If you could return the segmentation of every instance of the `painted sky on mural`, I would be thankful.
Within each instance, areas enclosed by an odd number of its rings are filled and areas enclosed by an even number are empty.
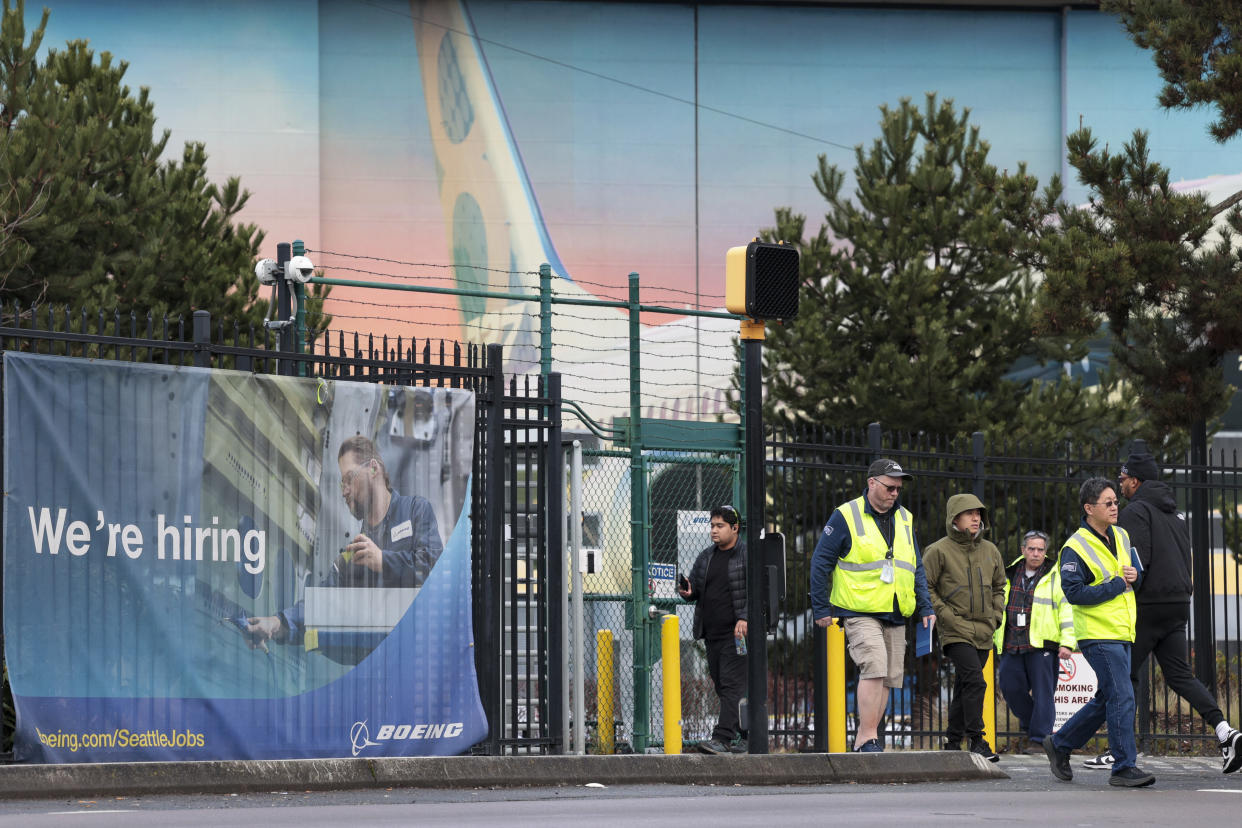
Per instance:
[[[425,250],[427,261],[446,261],[434,228],[444,220],[430,192],[436,187],[409,4],[393,2],[160,3],[129,0],[106,3],[54,1],[46,44],[80,36],[130,62],[129,83],[150,86],[161,121],[180,140],[206,141],[216,178],[239,173],[253,194],[249,216],[278,238],[326,236],[346,252]],[[699,197],[704,282],[718,277],[723,250],[771,221],[772,208],[786,203],[813,215],[823,210],[809,180],[818,152],[843,165],[852,163],[852,147],[874,137],[878,105],[933,90],[971,108],[998,165],[1012,168],[1023,159],[1041,179],[1059,169],[1059,15],[1049,13],[706,6],[699,11],[699,102]],[[662,275],[683,287],[691,283],[694,206],[694,107],[694,13],[689,7],[633,4],[476,2],[468,5],[541,206],[570,272],[621,284],[630,269]],[[1153,152],[1182,179],[1239,171],[1231,153],[1207,139],[1204,113],[1163,113],[1154,103],[1158,80],[1147,56],[1132,46],[1108,16],[1078,10],[1068,15],[1068,111],[1115,144],[1137,126],[1153,130]]]

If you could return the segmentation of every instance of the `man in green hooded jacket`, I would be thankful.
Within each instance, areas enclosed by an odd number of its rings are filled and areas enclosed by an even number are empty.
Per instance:
[[[949,498],[946,507],[946,536],[926,548],[923,561],[934,610],[938,618],[939,639],[945,656],[955,665],[955,685],[948,713],[945,749],[960,750],[963,737],[968,737],[970,750],[995,763],[999,758],[984,737],[983,705],[986,688],[983,670],[993,645],[994,632],[1004,621],[1006,578],[1002,559],[995,545],[983,537],[986,531],[986,508],[974,494],[958,494]]]

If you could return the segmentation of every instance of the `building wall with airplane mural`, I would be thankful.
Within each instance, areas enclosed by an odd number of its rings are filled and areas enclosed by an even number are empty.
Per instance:
[[[1042,181],[1065,171],[1061,137],[1082,122],[1115,147],[1140,127],[1151,131],[1152,154],[1190,187],[1238,171],[1236,157],[1207,137],[1208,111],[1168,113],[1155,106],[1159,79],[1148,55],[1131,44],[1113,18],[1092,10],[990,8],[639,3],[487,0],[300,0],[189,2],[53,0],[45,47],[79,37],[128,61],[130,86],[148,86],[172,142],[206,141],[213,179],[237,174],[253,195],[244,216],[267,230],[268,243],[303,238],[327,276],[516,292],[531,291],[540,262],[553,264],[558,296],[623,300],[631,271],[639,273],[644,304],[721,308],[725,251],[773,223],[773,208],[790,205],[817,228],[825,207],[810,181],[818,154],[850,170],[855,147],[875,139],[880,105],[934,91],[970,109],[998,167],[1012,169],[1022,162]],[[513,370],[531,370],[537,361],[537,304],[510,300],[447,297],[337,287],[330,309],[342,330],[505,343]],[[644,316],[644,366],[663,368],[644,400],[650,414],[711,417],[726,409],[735,325],[684,318]],[[620,310],[580,307],[557,314],[553,366],[565,374],[566,397],[590,401],[600,413],[624,410],[626,322]],[[1084,188],[1069,180],[1067,197],[1081,201]],[[41,4],[31,3],[26,13],[35,23]]]

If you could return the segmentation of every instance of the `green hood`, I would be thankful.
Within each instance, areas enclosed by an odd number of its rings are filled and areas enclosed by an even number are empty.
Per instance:
[[[953,540],[964,543],[975,539],[969,534],[958,529],[954,525],[954,521],[959,514],[977,508],[981,511],[981,527],[979,537],[984,536],[988,531],[987,511],[981,501],[973,494],[958,494],[950,497],[946,505],[946,534]]]

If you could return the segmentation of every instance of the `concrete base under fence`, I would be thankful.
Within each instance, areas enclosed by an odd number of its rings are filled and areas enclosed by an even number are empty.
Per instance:
[[[115,763],[68,765],[13,765],[0,767],[0,798],[46,798],[93,796],[401,788],[478,788],[581,786],[591,782],[609,785],[667,784],[690,785],[801,785],[844,783],[926,782],[1009,778],[998,767],[969,752],[907,751],[866,754],[774,754],[758,756],[673,755],[450,757],[306,760]]]

